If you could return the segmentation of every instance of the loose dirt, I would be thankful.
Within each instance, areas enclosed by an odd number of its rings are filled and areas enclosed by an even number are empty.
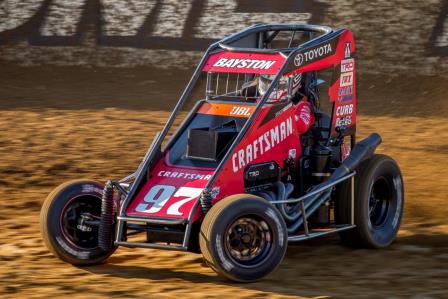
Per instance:
[[[168,251],[120,248],[104,265],[80,268],[61,262],[49,253],[41,240],[38,223],[40,206],[49,192],[61,182],[74,178],[115,179],[125,176],[136,168],[156,132],[160,130],[191,71],[175,72],[143,69],[108,69],[47,67],[24,68],[4,66],[0,78],[0,205],[0,297],[19,298],[61,297],[84,298],[123,297],[170,298],[229,298],[364,297],[448,297],[448,225],[446,221],[448,185],[448,125],[447,86],[435,77],[386,78],[369,75],[362,76],[359,83],[359,138],[373,131],[380,133],[384,140],[378,151],[395,157],[402,169],[406,191],[404,221],[397,240],[391,247],[383,250],[350,249],[341,245],[337,236],[291,245],[280,268],[261,282],[250,284],[236,284],[216,276],[212,269],[203,266],[201,255]]]

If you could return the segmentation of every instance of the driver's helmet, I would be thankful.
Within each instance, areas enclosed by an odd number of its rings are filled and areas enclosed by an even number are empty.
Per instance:
[[[279,81],[277,85],[273,90],[268,98],[268,102],[279,101],[286,99],[288,92],[288,76],[282,76]],[[274,79],[276,75],[260,75],[258,82],[258,86],[257,86],[259,94],[262,96],[264,95]],[[302,75],[303,74],[299,73],[292,76],[292,91],[291,95],[294,96],[300,88],[301,84]]]

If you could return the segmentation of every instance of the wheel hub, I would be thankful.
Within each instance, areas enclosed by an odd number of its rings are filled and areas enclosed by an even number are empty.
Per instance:
[[[76,246],[85,249],[91,249],[98,246],[98,226],[92,225],[91,222],[95,222],[95,219],[99,217],[101,210],[101,205],[98,200],[94,200],[89,196],[82,196],[77,198],[72,199],[65,207],[61,221],[62,232],[67,240]]]
[[[390,184],[385,177],[380,177],[375,180],[370,193],[369,204],[369,215],[370,221],[373,226],[378,227],[383,225],[387,219],[387,215],[389,210],[389,205],[392,199],[393,193]]]
[[[225,248],[236,262],[245,266],[256,264],[266,256],[270,249],[271,245],[271,234],[266,223],[262,220],[245,217],[237,220],[231,225],[227,231],[225,238],[226,244]]]
[[[250,235],[246,234],[244,234],[241,238],[241,239],[244,244],[248,244],[250,243],[252,239]]]

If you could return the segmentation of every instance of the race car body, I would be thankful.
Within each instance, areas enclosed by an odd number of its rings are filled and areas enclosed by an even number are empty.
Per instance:
[[[50,194],[42,209],[41,226],[46,245],[61,259],[74,264],[94,264],[104,261],[118,246],[166,249],[201,252],[207,263],[218,273],[236,281],[255,281],[272,272],[282,261],[288,242],[300,241],[337,232],[346,244],[378,248],[386,247],[394,241],[400,225],[404,201],[402,177],[398,166],[392,158],[374,153],[382,138],[375,132],[360,142],[356,142],[356,71],[355,44],[352,32],[346,29],[335,30],[325,26],[303,25],[258,24],[221,40],[209,47],[161,132],[157,134],[136,172],[118,181],[110,180],[105,183],[84,180],[65,183]],[[320,100],[322,96],[328,99],[329,109],[325,110]],[[327,74],[324,81],[320,76],[325,70]]]

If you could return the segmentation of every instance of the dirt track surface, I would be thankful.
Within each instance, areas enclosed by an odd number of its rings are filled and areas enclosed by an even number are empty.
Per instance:
[[[405,180],[406,196],[404,220],[397,242],[385,250],[350,249],[342,246],[336,236],[290,246],[284,261],[278,270],[260,282],[252,284],[236,284],[220,278],[210,269],[203,266],[200,255],[167,251],[120,248],[105,265],[79,268],[63,263],[51,255],[44,246],[39,233],[38,222],[40,206],[51,189],[66,180],[85,177],[101,180],[121,178],[135,169],[155,134],[168,115],[169,106],[178,95],[189,74],[178,74],[174,83],[172,74],[166,71],[153,75],[146,69],[110,70],[106,69],[36,68],[3,67],[0,79],[0,192],[2,196],[0,207],[0,297],[63,297],[84,298],[109,297],[184,298],[207,297],[231,298],[340,297],[448,297],[448,225],[446,221],[448,185],[448,124],[447,87],[437,78],[384,78],[372,76],[361,78],[359,88],[359,132],[361,137],[373,131],[380,132],[384,141],[379,150],[394,157],[402,168]]]

